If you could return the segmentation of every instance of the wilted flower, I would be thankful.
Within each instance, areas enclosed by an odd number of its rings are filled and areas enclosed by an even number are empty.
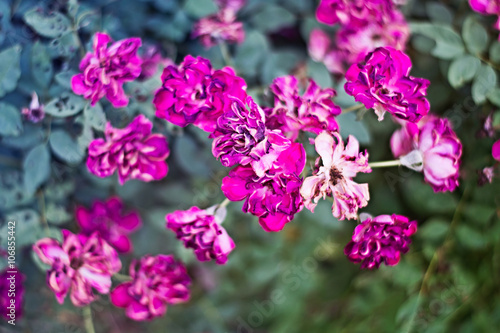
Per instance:
[[[278,131],[267,130],[264,123],[265,117],[263,110],[248,96],[245,103],[250,107],[247,109],[244,103],[238,99],[232,99],[228,105],[227,110],[218,120],[218,126],[209,137],[214,138],[212,150],[215,157],[220,160],[224,166],[229,167],[238,164],[244,165],[251,164],[256,173],[261,176],[268,170],[269,170],[282,151],[290,147],[291,142]]]
[[[105,202],[95,201],[90,210],[78,205],[75,214],[77,222],[81,229],[81,233],[88,236],[96,231],[99,232],[100,236],[118,251],[124,253],[132,251],[132,244],[127,235],[138,229],[142,224],[139,214],[134,211],[124,215],[122,211],[123,209],[123,203],[119,197],[112,197]]]
[[[140,75],[142,60],[137,54],[137,50],[141,45],[141,38],[129,38],[114,43],[108,48],[111,39],[107,34],[98,32],[94,37],[93,46],[94,53],[87,53],[80,63],[80,69],[81,73],[72,77],[71,83],[73,91],[78,95],[83,95],[85,99],[90,99],[92,107],[105,95],[114,107],[123,107],[127,105],[129,100],[123,90],[123,83],[136,79]]]
[[[165,255],[151,256],[147,255],[138,260],[134,260],[130,266],[129,271],[132,281],[122,283],[115,288],[110,295],[111,301],[116,307],[126,308],[126,315],[130,318],[137,321],[150,320],[165,314],[167,309],[167,304],[176,304],[188,301],[190,296],[189,286],[191,281],[183,264],[175,259],[172,255]]]
[[[500,161],[500,140],[499,140],[495,142],[492,147],[492,156],[498,161]]]
[[[22,115],[29,121],[35,123],[37,123],[43,120],[45,116],[44,107],[44,106],[39,103],[39,99],[36,93],[37,92],[33,92],[32,97],[29,108],[23,108],[22,111]]]
[[[206,17],[199,20],[193,27],[193,37],[199,37],[203,46],[209,48],[222,42],[233,43],[242,43],[245,37],[245,33],[243,27],[243,23],[236,21],[236,12],[231,9],[222,9],[217,13]]]
[[[496,22],[494,26],[497,30],[500,30],[500,2],[497,0],[469,0],[469,3],[472,9],[477,12],[484,15],[496,15],[498,16],[498,20]],[[500,35],[499,38],[500,40]]]
[[[383,261],[388,266],[393,266],[399,263],[401,254],[408,253],[411,242],[410,236],[414,234],[417,230],[417,221],[411,221],[406,217],[394,214],[392,215],[382,215],[372,218],[368,218],[356,227],[352,237],[352,241],[347,244],[344,251],[349,260],[355,263],[361,263],[361,268],[368,269],[378,268]]]
[[[495,168],[493,167],[486,167],[481,170],[478,170],[478,185],[481,186],[482,186],[488,183],[492,183],[495,175],[495,171],[494,173]]]
[[[234,249],[235,245],[233,241],[224,228],[220,225],[224,220],[226,213],[225,207],[220,207],[217,205],[204,210],[194,206],[185,211],[176,211],[170,214],[166,215],[166,227],[176,233],[177,238],[183,242],[186,248],[192,248],[196,256],[199,261],[208,261],[215,259],[217,264],[226,264],[229,253]]]
[[[128,179],[139,179],[147,182],[161,179],[166,176],[168,169],[165,159],[169,156],[169,151],[167,139],[162,134],[151,134],[153,124],[143,115],[139,115],[124,129],[113,128],[108,121],[105,131],[105,139],[100,138],[92,141],[89,146],[89,153],[87,163],[88,170],[92,173],[99,177],[108,177],[118,170],[118,176],[120,184],[124,184]]]
[[[354,96],[355,100],[364,104],[366,108],[373,108],[381,121],[386,111],[398,118],[412,122],[417,122],[425,115],[429,112],[430,106],[429,101],[425,98],[427,88],[430,83],[427,79],[415,78],[409,75],[412,66],[410,58],[402,52],[391,47],[380,47],[366,56],[366,64],[355,64],[350,67],[346,74],[347,83],[345,85],[345,90],[349,95]]]
[[[42,262],[51,266],[47,273],[47,284],[54,293],[59,303],[63,303],[69,291],[72,303],[76,306],[83,306],[87,305],[96,299],[92,287],[102,294],[107,294],[111,286],[111,276],[121,270],[121,263],[115,250],[95,232],[90,237],[83,235],[76,235],[67,230],[62,230],[63,240],[62,244],[55,239],[47,238],[40,239],[33,245],[33,249]]]
[[[261,177],[257,176],[254,170],[249,166],[238,166],[230,171],[229,175],[222,180],[222,191],[229,200],[234,201],[238,201],[245,200],[242,211],[259,217],[259,222],[265,231],[280,231],[285,225],[293,219],[295,214],[299,212],[303,207],[302,199],[299,192],[302,181],[300,175],[305,165],[306,154],[302,145],[298,143],[293,143],[290,148],[281,153],[273,167]]]
[[[347,145],[345,147],[341,137],[338,133],[331,134],[323,132],[315,138],[315,146],[316,150],[320,156],[316,161],[316,169],[311,176],[306,178],[300,190],[305,206],[313,212],[320,198],[324,199],[328,196],[333,197],[332,215],[340,220],[357,218],[358,209],[366,206],[370,198],[368,184],[358,184],[351,179],[356,176],[358,172],[370,173],[371,169],[368,164],[368,153],[359,153],[359,143],[355,137],[349,136]],[[323,162],[320,167],[320,160]]]
[[[153,102],[156,108],[156,116],[164,119],[176,125],[184,127],[189,124],[193,124],[211,133],[215,128],[217,119],[223,112],[223,106],[230,96],[244,100],[246,96],[246,85],[244,80],[236,76],[231,68],[227,67],[220,70],[213,71],[210,61],[201,57],[195,58],[188,55],[178,67],[170,66],[164,69],[162,76],[162,87],[156,92]]]
[[[149,45],[141,56],[142,62],[142,66],[141,64],[142,70],[138,79],[145,80],[155,75],[160,65],[165,68],[169,66],[176,66],[172,59],[167,58],[163,58],[163,57],[159,48],[155,46]]]
[[[395,157],[404,161],[405,157],[410,155],[417,156],[421,164],[411,169],[418,171],[423,171],[426,182],[430,184],[436,192],[452,191],[458,186],[459,170],[462,152],[462,144],[453,130],[449,120],[429,115],[421,120],[418,124],[406,123],[404,127],[394,133],[391,139],[391,148]],[[411,168],[411,165],[403,164]]]
[[[274,108],[266,108],[267,115],[266,126],[269,128],[281,130],[290,139],[295,140],[301,131],[311,132],[317,134],[325,130],[333,132],[338,130],[338,126],[335,117],[341,113],[341,109],[333,103],[333,99],[336,95],[335,89],[330,88],[322,89],[311,78],[302,96],[299,95],[299,87],[298,80],[293,76],[277,77],[271,85],[271,89],[275,97],[275,103]]]
[[[24,282],[26,278],[24,274],[21,273],[17,267],[9,267],[0,272],[0,315],[8,321],[21,318],[23,314],[24,290],[23,282]]]

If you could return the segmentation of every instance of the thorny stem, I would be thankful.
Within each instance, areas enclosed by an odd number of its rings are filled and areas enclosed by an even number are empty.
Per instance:
[[[369,167],[372,168],[380,168],[389,167],[400,166],[401,164],[400,160],[391,160],[393,161],[389,161],[377,162],[369,163]]]
[[[348,113],[351,112],[358,110],[365,107],[364,106],[363,104],[357,104],[355,105],[342,110],[342,114]]]
[[[92,319],[92,314],[91,307],[90,305],[83,308],[83,316],[85,328],[87,333],[95,333],[95,331]]]
[[[446,237],[443,243],[435,252],[424,275],[417,298],[415,308],[408,322],[407,330],[404,331],[407,333],[411,333],[413,329],[413,323],[420,307],[422,300],[422,295],[427,292],[427,287],[428,281],[432,275],[436,266],[437,266],[440,255],[447,247],[451,240],[452,231],[453,231],[460,218],[462,209],[464,208],[466,199],[468,196],[470,185],[468,185],[464,191],[461,198],[459,203],[455,212]]]

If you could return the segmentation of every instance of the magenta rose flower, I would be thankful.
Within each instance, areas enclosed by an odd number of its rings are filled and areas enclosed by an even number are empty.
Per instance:
[[[348,259],[354,263],[361,263],[361,268],[366,269],[373,269],[378,268],[382,262],[389,266],[393,266],[399,263],[401,254],[408,253],[411,242],[410,236],[414,234],[417,230],[417,221],[411,221],[406,217],[394,214],[392,215],[381,215],[374,218],[370,217],[365,220],[355,228],[351,241],[345,247],[344,252]]]
[[[139,214],[134,211],[123,215],[123,203],[119,197],[112,197],[105,202],[95,201],[90,209],[81,206],[77,206],[75,215],[77,222],[81,229],[81,233],[88,236],[97,231],[99,235],[119,252],[124,253],[131,252],[133,247],[128,235],[141,227],[142,223]]]
[[[223,106],[230,96],[242,99],[246,98],[246,84],[244,80],[236,76],[231,68],[227,67],[220,70],[213,71],[209,60],[199,57],[195,58],[188,55],[178,67],[170,66],[165,69],[162,75],[163,86],[155,94],[153,102],[156,109],[156,116],[164,119],[176,125],[184,127],[189,124],[193,124],[211,133],[215,128],[217,119],[223,112]]]
[[[281,153],[273,167],[265,173],[262,177],[258,176],[250,166],[238,166],[230,171],[229,175],[222,180],[222,191],[229,200],[234,201],[238,201],[245,200],[242,210],[246,213],[250,213],[260,218],[259,222],[263,229],[269,232],[274,232],[282,230],[285,224],[293,220],[295,214],[302,210],[303,204],[300,194],[300,187],[302,184],[302,180],[299,176],[304,168],[306,157],[305,151],[302,145],[298,143],[292,143],[290,148]]]
[[[492,147],[492,156],[498,161],[500,161],[500,140],[499,140],[495,142]]]
[[[385,12],[392,10],[394,6],[393,0],[321,0],[316,12],[316,16],[318,21],[325,24],[332,25],[339,23],[343,25],[351,24],[352,25],[362,22],[371,21],[380,21],[381,16],[385,15]]]
[[[403,128],[395,132],[391,139],[391,148],[395,157],[400,159],[403,165],[407,166],[417,171],[423,171],[424,175],[425,181],[432,186],[435,192],[454,191],[458,185],[459,171],[461,161],[462,149],[462,145],[459,139],[453,130],[450,122],[446,119],[433,116],[427,116],[421,120],[418,124],[407,123]],[[406,163],[407,160],[415,162],[414,165]]]
[[[126,315],[130,318],[137,321],[150,320],[161,316],[165,314],[167,310],[167,304],[177,304],[189,301],[190,293],[189,287],[191,280],[183,264],[175,259],[172,255],[165,255],[151,256],[147,255],[138,260],[134,260],[130,266],[129,273],[132,280],[118,285],[110,294],[111,301],[116,307],[126,308]]]
[[[235,244],[224,228],[221,226],[226,214],[226,209],[217,205],[204,210],[197,207],[192,207],[185,211],[178,210],[170,214],[166,215],[166,227],[176,233],[177,238],[183,242],[186,248],[192,248],[196,256],[199,261],[208,261],[215,259],[217,264],[226,264],[229,253],[235,248]]]
[[[23,283],[26,279],[26,276],[16,267],[11,268],[6,268],[0,272],[0,315],[8,321],[15,319],[20,319],[23,315],[24,291],[24,287]],[[13,295],[12,289],[15,291]]]
[[[243,23],[236,21],[236,12],[231,9],[221,9],[218,13],[202,18],[193,26],[193,38],[199,37],[202,44],[205,48],[209,48],[223,42],[231,44],[244,42],[245,34],[243,27]]]
[[[324,132],[319,135],[315,140],[315,146],[316,150],[320,156],[316,161],[316,167],[313,175],[305,179],[300,190],[302,196],[306,207],[313,212],[320,198],[333,197],[333,201],[332,212],[333,216],[340,220],[346,219],[357,219],[357,215],[358,209],[366,206],[370,198],[368,188],[368,184],[358,184],[352,180],[359,172],[370,173],[371,169],[368,164],[368,152],[359,153],[359,144],[355,137],[349,136],[347,145],[345,147],[342,139],[338,133],[331,134]],[[321,159],[322,165],[319,164]]]
[[[90,143],[87,164],[88,170],[95,175],[102,178],[111,176],[117,170],[119,182],[123,185],[128,179],[139,179],[147,182],[164,178],[168,172],[168,166],[165,161],[170,152],[167,140],[162,134],[151,134],[153,124],[143,115],[138,115],[126,128],[120,129],[114,128],[108,121],[105,131],[105,139],[100,138],[94,140]]]
[[[224,166],[229,167],[239,164],[244,165],[251,164],[257,175],[262,176],[266,171],[270,169],[280,154],[290,146],[291,142],[278,131],[267,130],[264,123],[265,119],[264,111],[255,103],[251,97],[247,97],[246,104],[250,107],[247,109],[244,103],[238,99],[233,98],[228,106],[227,110],[218,120],[218,125],[214,132],[209,136],[214,139],[212,148],[213,154]]]
[[[425,97],[427,88],[430,83],[427,79],[415,78],[409,75],[412,66],[410,58],[402,52],[391,47],[381,47],[367,55],[365,65],[359,64],[352,65],[346,74],[347,83],[345,85],[345,89],[347,93],[355,98],[355,100],[364,104],[367,109],[373,108],[381,121],[386,111],[397,118],[413,122],[417,122],[430,111],[430,104]]]
[[[55,294],[57,301],[62,304],[67,294],[70,293],[70,299],[75,306],[86,306],[96,299],[93,288],[102,294],[107,294],[111,286],[111,276],[121,270],[121,262],[115,249],[100,237],[98,232],[93,233],[90,237],[81,234],[76,235],[67,230],[62,230],[63,240],[62,244],[55,239],[47,238],[40,239],[33,245],[33,249],[42,262],[51,266],[47,272],[47,283],[49,287]]]
[[[23,108],[21,112],[24,117],[24,118],[33,123],[38,123],[44,119],[45,115],[44,109],[44,105],[43,105],[39,103],[39,99],[36,93],[37,92],[33,92],[32,97],[29,108]]]
[[[333,103],[333,99],[336,95],[335,89],[330,88],[322,89],[311,78],[302,96],[299,95],[299,84],[297,79],[293,76],[277,77],[271,85],[271,89],[275,97],[275,103],[274,108],[266,108],[267,115],[266,126],[272,129],[277,129],[283,132],[286,136],[292,140],[296,139],[301,131],[311,132],[317,134],[325,130],[333,132],[338,130],[338,126],[335,117],[341,113],[341,109]]]
[[[87,53],[80,63],[80,70],[82,73],[73,76],[71,82],[72,88],[75,94],[84,96],[84,98],[91,100],[91,105],[95,105],[105,95],[114,107],[123,107],[127,105],[129,100],[123,90],[123,83],[133,80],[140,76],[142,60],[137,54],[138,49],[141,45],[141,38],[129,38],[113,43],[109,48],[108,45],[112,40],[107,34],[97,32],[94,37],[93,46],[94,53]]]

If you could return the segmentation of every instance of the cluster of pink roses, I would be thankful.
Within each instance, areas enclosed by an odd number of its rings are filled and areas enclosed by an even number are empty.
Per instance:
[[[401,4],[390,0],[321,0],[316,15],[319,22],[330,25],[341,24],[336,33],[335,40],[331,40],[327,33],[319,29],[314,29],[310,35],[309,52],[313,60],[323,62],[330,72],[337,74],[345,73],[345,66],[362,61],[368,53],[379,47],[388,46],[401,50],[405,49],[410,32],[404,17],[396,6]]]

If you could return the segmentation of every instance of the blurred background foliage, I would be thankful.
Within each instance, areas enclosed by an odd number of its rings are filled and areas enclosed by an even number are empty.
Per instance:
[[[1,322],[1,332],[83,332],[81,313],[68,302],[60,306],[46,285],[42,265],[32,255],[30,246],[35,240],[47,236],[58,237],[60,227],[77,231],[73,215],[76,203],[88,206],[94,201],[118,194],[130,208],[139,210],[145,226],[132,236],[135,248],[133,255],[122,256],[124,273],[132,258],[146,254],[173,253],[187,264],[193,280],[192,300],[186,305],[170,306],[166,316],[150,323],[137,323],[126,318],[122,310],[114,308],[106,295],[92,305],[97,332],[256,332],[496,332],[500,326],[500,181],[479,188],[477,170],[493,164],[491,152],[492,139],[476,137],[486,116],[494,111],[494,126],[500,126],[500,90],[497,79],[500,62],[500,44],[492,27],[495,17],[484,17],[471,11],[467,0],[429,1],[411,0],[402,8],[413,31],[407,51],[414,64],[412,75],[430,79],[429,97],[434,113],[450,118],[464,146],[461,186],[454,193],[435,194],[418,173],[398,168],[377,170],[357,178],[370,184],[371,201],[364,211],[374,214],[400,213],[420,222],[410,251],[396,267],[383,267],[375,271],[362,271],[344,257],[343,250],[356,224],[333,219],[329,202],[321,202],[314,215],[304,209],[281,233],[264,233],[253,216],[241,214],[241,203],[231,203],[225,226],[237,245],[226,266],[198,262],[165,227],[164,214],[197,205],[203,208],[223,201],[219,183],[228,171],[212,157],[206,133],[191,127],[180,129],[154,118],[152,95],[160,85],[159,74],[149,80],[125,85],[132,101],[127,108],[115,109],[105,100],[92,109],[70,90],[69,80],[96,31],[106,31],[116,40],[136,35],[146,44],[159,46],[163,54],[179,62],[187,54],[208,57],[216,69],[225,65],[218,46],[207,50],[190,37],[192,25],[199,18],[217,11],[212,0],[46,0],[0,0],[0,236],[5,242],[7,220],[17,220],[17,263],[27,276],[24,318],[14,328]],[[323,87],[335,87],[339,93],[336,102],[344,108],[355,104],[344,92],[341,78],[331,76],[323,65],[308,59],[307,46],[310,30],[320,25],[315,18],[316,0],[249,0],[238,16],[245,24],[246,42],[230,47],[232,65],[247,81],[250,93],[264,104],[268,102],[267,87],[275,77],[291,73],[307,73]],[[99,179],[88,173],[84,164],[87,146],[96,131],[102,131],[106,120],[117,126],[125,126],[139,112],[155,121],[155,130],[168,136],[172,152],[168,177],[156,183],[128,182],[121,188],[115,178]],[[396,126],[388,117],[380,124],[370,111],[361,122],[351,113],[339,117],[343,135],[354,134],[369,151],[371,161],[392,160],[388,141]],[[32,91],[37,91],[49,117],[35,125],[22,120],[19,110],[29,104]]]

